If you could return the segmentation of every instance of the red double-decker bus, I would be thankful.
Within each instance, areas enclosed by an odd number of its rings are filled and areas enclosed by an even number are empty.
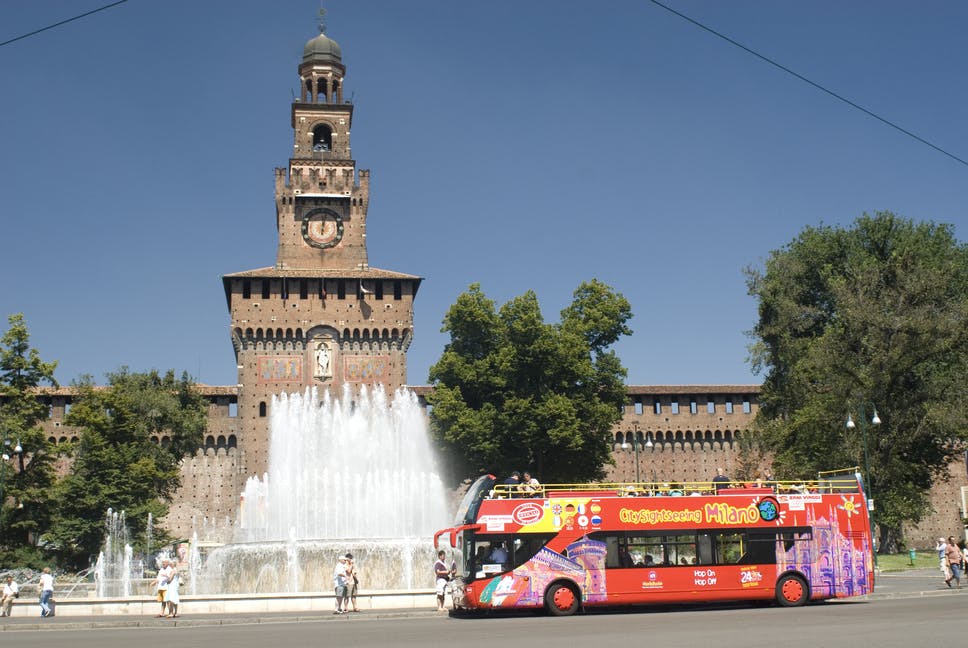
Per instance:
[[[813,601],[870,594],[874,583],[871,537],[865,493],[857,473],[846,471],[803,482],[772,482],[762,485],[731,483],[545,485],[535,493],[526,493],[513,486],[498,485],[491,474],[478,478],[463,498],[453,527],[439,531],[434,538],[436,548],[450,549],[457,569],[451,585],[455,608],[468,609],[544,608],[553,615],[571,615],[584,607],[748,600],[773,600],[786,607]]]

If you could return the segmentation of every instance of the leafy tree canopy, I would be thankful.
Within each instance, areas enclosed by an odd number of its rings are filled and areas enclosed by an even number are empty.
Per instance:
[[[48,419],[48,406],[37,397],[36,389],[43,384],[57,386],[54,374],[57,362],[43,362],[38,351],[30,346],[28,329],[22,313],[8,317],[9,328],[0,339],[0,440],[3,454],[8,457],[0,465],[0,560],[3,564],[39,567],[43,564],[43,556],[36,543],[40,531],[46,528],[50,518],[49,497],[54,478],[55,448],[48,443],[40,423]]]
[[[85,567],[97,553],[103,539],[105,514],[108,508],[125,512],[132,535],[143,539],[149,512],[157,520],[167,513],[168,503],[180,483],[179,464],[184,457],[194,453],[200,447],[206,423],[206,403],[186,374],[177,380],[172,370],[162,376],[158,372],[134,373],[123,367],[119,372],[108,375],[108,386],[97,388],[88,376],[77,384],[79,393],[66,420],[67,424],[81,428],[81,436],[76,446],[70,473],[57,486],[55,522],[47,536],[63,562],[74,567]]]
[[[864,464],[864,431],[869,445],[870,489],[876,503],[875,520],[879,526],[881,551],[893,551],[901,541],[902,522],[917,522],[930,510],[929,489],[963,447],[968,397],[968,249],[956,239],[950,226],[907,220],[887,211],[859,217],[851,228],[807,227],[792,243],[770,254],[763,271],[747,269],[749,293],[759,301],[759,320],[752,332],[751,359],[755,370],[766,374],[756,426],[775,459],[778,475]],[[849,413],[858,424],[852,431],[844,426]],[[875,408],[881,423],[876,426],[869,424]]]
[[[601,478],[610,459],[610,431],[621,416],[621,407],[626,400],[624,367],[609,346],[631,331],[627,325],[632,313],[628,301],[605,284],[594,280],[582,284],[574,293],[572,304],[562,311],[560,324],[545,323],[533,290],[506,303],[499,311],[474,283],[447,312],[441,329],[452,337],[438,362],[429,370],[434,391],[429,397],[432,429],[456,481],[483,472],[501,474],[530,469],[547,483]]]

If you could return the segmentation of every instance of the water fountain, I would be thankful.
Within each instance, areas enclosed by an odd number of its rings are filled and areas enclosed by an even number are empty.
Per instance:
[[[269,471],[261,478],[251,477],[245,485],[234,542],[212,550],[198,576],[199,593],[249,593],[330,591],[331,575],[338,554],[353,552],[366,589],[408,589],[432,586],[432,533],[447,524],[445,490],[435,468],[424,412],[414,393],[398,389],[389,401],[382,387],[360,389],[355,398],[347,386],[339,399],[312,388],[301,394],[284,394],[273,398],[271,409]]]
[[[126,597],[131,595],[132,578],[142,578],[140,565],[136,565],[133,559],[133,551],[129,541],[129,531],[126,525],[126,516],[124,511],[116,512],[109,508],[105,517],[105,538],[103,548],[98,557],[94,567],[96,593],[98,597]]]

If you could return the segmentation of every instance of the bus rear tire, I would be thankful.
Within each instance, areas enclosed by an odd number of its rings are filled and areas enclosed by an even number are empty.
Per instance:
[[[776,598],[779,605],[786,607],[795,607],[804,605],[807,602],[809,593],[806,582],[799,576],[792,574],[786,574],[780,578],[776,586]]]
[[[554,616],[569,616],[575,614],[579,608],[580,602],[580,596],[573,586],[560,581],[552,584],[546,592],[545,597],[545,606],[549,613]]]

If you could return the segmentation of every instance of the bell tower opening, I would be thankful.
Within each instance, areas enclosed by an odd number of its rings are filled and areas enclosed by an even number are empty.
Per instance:
[[[332,150],[332,139],[333,133],[331,128],[327,124],[322,124],[315,127],[312,132],[312,151],[317,153],[322,152],[328,152]]]

